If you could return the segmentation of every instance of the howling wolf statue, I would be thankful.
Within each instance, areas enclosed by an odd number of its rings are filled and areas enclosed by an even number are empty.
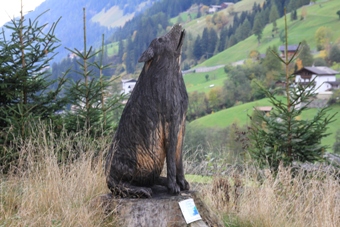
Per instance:
[[[182,157],[182,148],[185,129],[185,120],[188,103],[188,97],[180,67],[180,60],[182,44],[185,36],[185,32],[181,25],[175,25],[167,34],[153,40],[147,50],[141,56],[138,62],[144,62],[143,69],[122,114],[119,124],[106,160],[105,170],[107,185],[114,195],[125,197],[152,197],[151,187],[155,185],[166,186],[170,194],[178,194],[182,190],[189,190],[189,185],[184,176]],[[167,177],[160,176],[166,159],[167,166]]]

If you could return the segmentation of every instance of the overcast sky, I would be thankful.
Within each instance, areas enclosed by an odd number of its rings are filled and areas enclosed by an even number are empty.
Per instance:
[[[9,21],[14,17],[18,17],[20,15],[21,5],[21,0],[0,0],[0,26]],[[23,10],[24,14],[34,9],[43,2],[46,0],[22,0],[23,4]]]

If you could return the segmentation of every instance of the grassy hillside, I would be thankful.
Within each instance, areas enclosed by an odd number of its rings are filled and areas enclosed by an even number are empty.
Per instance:
[[[253,102],[247,103],[230,108],[213,113],[209,115],[203,117],[191,122],[190,125],[198,129],[202,127],[208,128],[210,127],[217,128],[215,127],[222,128],[229,126],[233,123],[236,122],[241,125],[245,125],[249,123],[249,119],[246,115],[252,115],[253,109],[256,106],[263,106],[270,105],[268,99],[263,99]],[[322,144],[332,147],[335,141],[335,132],[339,129],[340,121],[340,116],[339,114],[335,117],[336,121],[329,125],[327,132],[331,134],[322,140]],[[314,108],[303,113],[301,117],[304,119],[312,119],[315,114],[317,113],[318,109]],[[335,113],[340,113],[340,106],[335,106],[329,111],[329,115],[333,115]],[[284,97],[281,98],[284,99]]]
[[[331,0],[321,2],[320,0],[318,4],[302,7],[297,11],[299,19],[303,10],[307,15],[305,19],[292,21],[290,19],[290,14],[287,15],[289,37],[288,44],[297,44],[303,40],[306,40],[312,50],[316,50],[315,34],[318,28],[322,26],[330,27],[333,32],[332,42],[334,42],[340,38],[340,30],[336,29],[340,24],[339,16],[335,13],[340,9],[340,1]],[[282,45],[278,33],[273,39],[272,34],[272,24],[268,24],[263,31],[263,37],[260,44],[258,43],[257,39],[254,35],[218,54],[208,59],[195,67],[214,66],[224,64],[230,64],[242,60],[247,59],[250,51],[253,50],[257,50],[261,53],[265,53],[267,48],[275,46],[278,47]],[[186,74],[184,78],[187,86],[188,92],[196,91],[209,93],[209,85],[222,86],[226,75],[223,70],[219,69],[208,73],[197,73]],[[205,16],[194,20],[188,23],[184,24],[185,28],[191,33],[195,34],[202,31],[206,25]],[[234,5],[234,9],[238,12],[245,9],[244,4],[247,3],[252,6],[254,1],[248,0],[250,1],[242,1]],[[284,19],[282,18],[276,22],[280,31],[284,29]],[[205,82],[204,78],[206,74],[211,78],[209,82]],[[228,17],[231,22],[233,17]]]
[[[134,13],[132,14],[128,14],[124,15],[123,12],[124,11],[120,9],[119,6],[114,6],[107,10],[105,8],[100,12],[91,18],[92,21],[94,22],[98,22],[100,25],[108,27],[113,27],[111,28],[123,26],[127,21],[132,19],[134,17]]]
[[[223,128],[229,126],[234,122],[237,121],[239,124],[244,125],[248,123],[249,119],[246,114],[251,115],[253,111],[253,108],[257,106],[266,106],[270,105],[269,101],[270,100],[266,98],[266,99],[259,100],[252,102],[243,104],[233,107],[222,110],[203,117],[191,122],[190,125],[196,127],[216,127]],[[283,96],[282,99],[284,98]]]
[[[206,19],[207,17],[211,17],[213,15],[206,15],[196,19],[195,19],[187,23],[182,24],[187,31],[187,32],[193,35],[193,37],[196,37],[197,35],[201,35],[205,27],[207,27]],[[234,12],[238,12],[247,11],[251,10],[255,2],[257,3],[261,3],[265,1],[266,0],[244,0],[234,4],[233,8]],[[220,11],[226,14],[228,17],[229,24],[232,24],[233,20],[233,16],[229,15],[228,10],[231,10],[227,8],[223,10]],[[179,16],[181,16],[184,21],[185,21],[186,15],[184,15],[188,13],[183,13]],[[178,20],[177,16],[176,18],[171,19],[171,22],[176,23]]]
[[[305,39],[312,49],[316,49],[315,33],[319,27],[324,26],[331,28],[333,34],[331,42],[337,41],[340,37],[340,30],[336,28],[340,27],[340,21],[338,16],[336,13],[340,8],[340,1],[334,0],[324,2],[300,8],[297,12],[299,19],[302,11],[305,11],[307,15],[305,19],[301,20],[290,21],[290,14],[287,15],[288,29],[289,38],[288,43],[291,44],[297,44]],[[272,24],[268,24],[263,31],[263,37],[259,45],[256,38],[254,35],[239,43],[216,55],[200,64],[199,66],[212,66],[231,63],[247,58],[250,50],[257,50],[261,53],[265,53],[266,49],[274,45],[278,47],[282,44],[278,35],[272,39]],[[277,24],[280,31],[284,28],[284,19],[282,18],[277,21]]]
[[[189,93],[195,91],[201,92],[205,92],[206,93],[210,91],[211,87],[216,86],[223,86],[224,81],[227,79],[227,74],[225,73],[223,68],[210,72],[194,73],[184,75],[184,79],[186,86],[187,90]],[[206,79],[206,75],[210,76],[209,77],[208,80]]]

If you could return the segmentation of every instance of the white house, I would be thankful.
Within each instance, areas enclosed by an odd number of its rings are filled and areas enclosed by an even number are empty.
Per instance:
[[[315,93],[318,93],[318,95],[324,95],[328,93],[332,93],[331,91],[335,89],[339,89],[339,82],[336,81],[336,74],[339,74],[339,72],[327,67],[321,66],[317,67],[311,66],[313,67],[305,67],[295,72],[294,75],[296,75],[295,80],[296,83],[301,83],[306,84],[313,80],[314,80],[316,86],[315,87]]]
[[[219,5],[211,5],[208,11],[208,13],[211,13],[212,14],[220,10],[221,8],[221,6]]]
[[[123,87],[122,93],[127,94],[132,92],[133,88],[134,88],[137,81],[138,80],[133,79],[130,79],[126,80],[122,80],[122,89]]]

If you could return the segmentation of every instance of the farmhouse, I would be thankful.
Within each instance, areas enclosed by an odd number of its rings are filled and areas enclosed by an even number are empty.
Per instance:
[[[332,92],[331,91],[335,89],[339,89],[339,81],[336,80],[336,74],[339,74],[339,72],[327,67],[317,67],[311,66],[313,67],[304,67],[293,74],[297,76],[295,78],[295,82],[298,83],[306,84],[313,80],[316,86],[315,94],[316,93],[318,93],[318,97],[323,96],[328,94],[328,96],[332,94]]]
[[[225,9],[234,4],[233,2],[224,2],[219,5],[211,5],[209,8],[208,13],[212,14],[223,9]]]
[[[263,113],[264,114],[269,114],[273,107],[271,106],[257,106],[259,107],[254,107],[254,110],[256,110]]]
[[[234,3],[232,2],[224,2],[222,3],[221,4],[221,9],[224,9],[229,7],[230,6],[234,5]]]
[[[289,45],[287,46],[288,58],[292,57],[294,53],[298,50],[298,45]],[[280,56],[283,60],[285,57],[285,46],[283,45],[279,47]]]
[[[219,5],[211,5],[208,11],[208,13],[214,13],[220,10],[221,8],[221,6]]]
[[[122,93],[127,94],[131,93],[133,89],[134,88],[137,81],[138,80],[132,79],[128,79],[126,80],[122,80],[122,89],[123,87]]]

